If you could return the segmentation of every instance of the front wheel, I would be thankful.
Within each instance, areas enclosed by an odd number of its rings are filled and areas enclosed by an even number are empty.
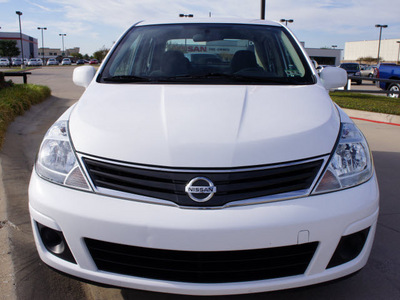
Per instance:
[[[386,95],[389,97],[394,98],[399,98],[399,94],[389,93],[392,92],[399,92],[400,90],[400,85],[396,83],[394,83],[390,85],[388,91],[390,92]]]

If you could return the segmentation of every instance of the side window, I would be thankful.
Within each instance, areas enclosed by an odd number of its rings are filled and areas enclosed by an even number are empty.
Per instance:
[[[137,36],[134,36],[134,40],[125,42],[123,47],[119,53],[123,53],[117,57],[117,61],[114,61],[110,70],[110,75],[114,76],[118,76],[131,75],[138,50],[138,47],[141,41],[142,37],[141,35]]]
[[[282,41],[281,49],[283,56],[284,65],[285,71],[287,77],[300,77],[304,76],[305,72],[305,69],[297,53],[292,44],[286,35],[282,32],[281,35],[281,43]]]
[[[150,74],[150,73],[154,67],[153,64],[154,52],[155,46],[155,42],[153,38],[151,38],[149,42],[149,45],[148,54],[145,66],[144,74]]]

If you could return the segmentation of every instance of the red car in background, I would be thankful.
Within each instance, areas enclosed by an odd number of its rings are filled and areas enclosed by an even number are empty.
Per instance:
[[[89,62],[89,64],[99,64],[99,61],[96,59],[91,59]]]

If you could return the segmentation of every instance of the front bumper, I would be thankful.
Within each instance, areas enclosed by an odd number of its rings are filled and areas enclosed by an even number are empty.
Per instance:
[[[63,272],[88,280],[110,285],[168,293],[200,295],[215,295],[252,293],[298,287],[323,282],[348,275],[360,269],[366,264],[373,242],[379,210],[379,193],[375,176],[360,186],[337,192],[277,202],[209,210],[189,209],[125,200],[78,191],[53,184],[40,178],[33,171],[29,191],[29,205],[36,245],[41,258],[48,265]],[[223,283],[193,283],[145,278],[100,271],[94,261],[85,243],[85,238],[113,243],[147,248],[184,251],[231,251],[282,247],[317,242],[318,246],[304,274],[263,280]],[[328,268],[327,267],[342,237],[361,231],[370,227],[368,236],[364,246],[357,257],[343,264]],[[45,248],[39,233],[37,223],[62,232],[76,263],[72,263],[54,255]]]

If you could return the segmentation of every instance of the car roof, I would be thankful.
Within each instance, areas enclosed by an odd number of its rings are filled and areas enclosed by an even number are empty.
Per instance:
[[[202,23],[207,24],[205,23],[216,24],[237,24],[260,25],[267,25],[271,26],[284,27],[279,22],[257,19],[230,18],[174,18],[172,19],[150,20],[144,20],[137,23],[136,26],[156,25],[167,24],[191,24]]]

